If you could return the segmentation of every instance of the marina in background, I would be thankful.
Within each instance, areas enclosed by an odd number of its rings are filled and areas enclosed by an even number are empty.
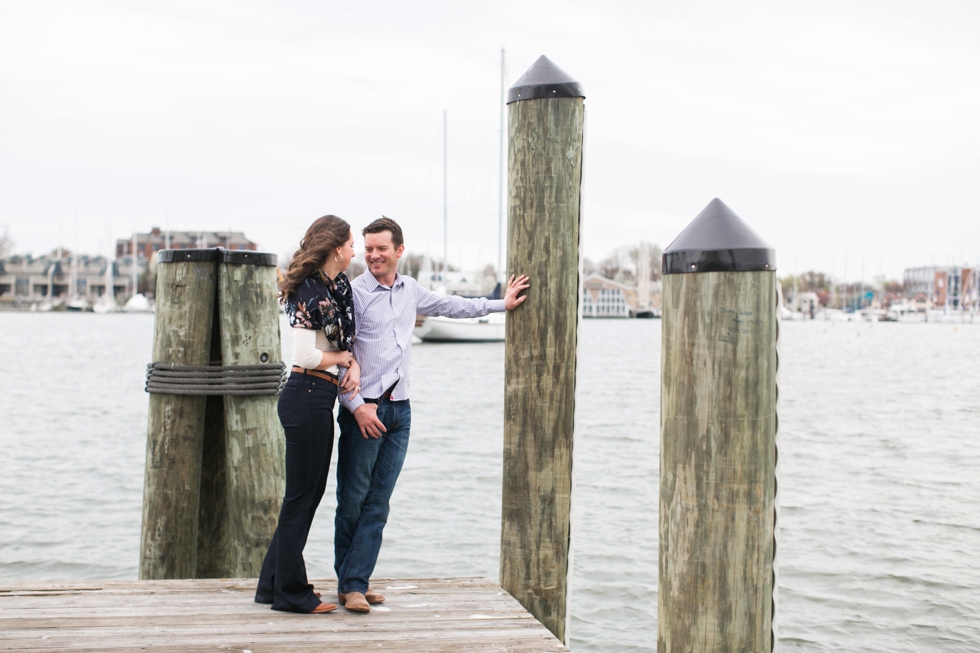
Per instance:
[[[0,310],[132,312],[152,310],[157,255],[160,250],[211,247],[256,251],[258,246],[239,232],[167,232],[154,228],[133,238],[117,240],[115,259],[100,255],[77,254],[61,248],[40,256],[21,254],[0,258]],[[780,278],[784,299],[783,320],[823,320],[835,322],[980,322],[980,266],[954,265],[906,268],[901,282],[878,278],[871,284],[847,282],[815,271]],[[651,265],[661,253],[657,246],[641,243],[634,250],[646,249],[648,256],[634,256],[626,266],[614,262],[612,257],[595,265],[586,259],[582,290],[582,315],[586,318],[661,317],[661,283],[659,263]],[[426,256],[405,255],[400,272],[414,276],[424,287],[451,295],[498,297],[499,293],[496,269],[491,265],[466,271],[441,269],[441,264]],[[352,277],[363,271],[363,265],[352,265]],[[111,282],[112,294],[105,293]],[[496,340],[496,336],[477,339]]]

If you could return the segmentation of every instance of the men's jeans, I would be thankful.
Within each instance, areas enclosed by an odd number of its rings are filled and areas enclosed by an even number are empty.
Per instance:
[[[337,483],[337,508],[335,522],[335,571],[337,575],[339,593],[366,592],[375,567],[382,542],[382,534],[389,512],[389,501],[404,461],[408,446],[411,421],[410,400],[396,401],[384,400],[378,406],[377,415],[388,431],[379,438],[364,438],[353,415],[341,406],[339,413],[340,436],[338,446]]]

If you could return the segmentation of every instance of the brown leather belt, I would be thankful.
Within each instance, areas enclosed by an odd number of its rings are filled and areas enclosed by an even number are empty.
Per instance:
[[[293,373],[309,375],[329,381],[338,386],[340,382],[337,376],[327,372],[302,368],[294,365],[291,369]]]

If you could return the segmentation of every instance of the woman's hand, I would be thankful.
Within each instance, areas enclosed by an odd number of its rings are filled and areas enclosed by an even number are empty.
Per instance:
[[[335,352],[323,352],[322,357],[321,364],[318,369],[327,369],[335,365],[346,368],[349,368],[353,360],[353,356],[351,352],[343,351],[337,351]]]
[[[360,380],[361,370],[357,361],[352,359],[344,378],[340,386],[341,391],[346,394],[349,393],[356,394],[360,392]]]

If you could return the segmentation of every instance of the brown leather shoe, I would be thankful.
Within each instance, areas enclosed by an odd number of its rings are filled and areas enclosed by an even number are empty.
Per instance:
[[[320,603],[310,614],[319,614],[328,613],[336,610],[338,606],[334,604],[330,603]]]
[[[341,604],[351,611],[366,613],[370,612],[370,607],[363,593],[358,592],[338,593],[338,597]]]
[[[385,597],[375,591],[369,586],[364,596],[369,604],[373,605],[381,603],[385,601]]]

